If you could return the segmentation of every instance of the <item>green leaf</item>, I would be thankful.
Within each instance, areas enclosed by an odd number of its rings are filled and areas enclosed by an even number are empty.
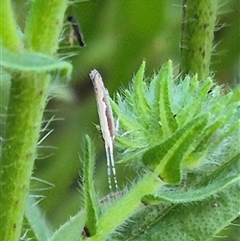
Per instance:
[[[207,92],[214,86],[213,82],[211,78],[207,78],[207,79],[199,83],[196,89],[196,84],[193,84],[193,86],[190,84],[189,88],[191,89],[187,96],[185,100],[184,107],[177,114],[176,118],[178,122],[179,126],[183,125],[189,121],[200,112],[203,112],[207,105],[206,99],[208,99]],[[182,94],[183,97],[183,93],[179,93]],[[185,86],[185,84],[182,85]],[[185,81],[184,79],[183,82]]]
[[[172,193],[161,193],[154,195],[147,195],[142,198],[142,202],[145,204],[150,205],[155,205],[160,203],[161,202],[168,201],[172,203],[184,203],[203,200],[212,195],[216,194],[226,188],[240,180],[240,177],[237,175],[234,176],[226,177],[221,180],[217,182],[217,181],[212,182],[210,185],[200,188],[187,190],[186,192]]]
[[[152,148],[144,153],[142,160],[144,164],[158,174],[166,182],[174,184],[178,183],[181,179],[181,172],[182,174],[181,166],[183,159],[189,151],[189,146],[193,143],[194,139],[198,137],[202,132],[206,125],[207,121],[208,115],[203,115],[196,118],[191,121],[172,135],[172,136],[162,143]]]
[[[210,125],[205,128],[204,132],[202,132],[200,136],[193,141],[194,143],[192,147],[193,150],[184,161],[183,165],[185,168],[192,169],[198,167],[201,163],[206,157],[206,156],[210,150],[209,145],[210,147],[210,143],[214,137],[214,135],[218,135],[217,131],[222,125],[222,123],[227,123],[233,116],[234,112],[230,113],[228,113],[228,116],[221,116],[217,119]]]
[[[174,189],[169,190],[165,188],[159,190],[156,195],[147,195],[142,198],[142,203],[150,205],[148,204],[154,205],[158,204],[162,202],[168,201],[172,203],[183,203],[199,201],[203,200],[222,191],[240,180],[239,169],[239,161],[240,155],[238,154],[229,162],[221,168],[213,173],[208,179],[204,181],[204,183],[195,187],[191,187],[187,190],[182,191],[177,189],[174,192]]]
[[[52,235],[53,232],[52,231],[50,228],[50,226],[41,210],[39,208],[34,197],[30,196],[28,196],[25,211],[25,216],[28,222],[28,224],[34,234],[35,237],[40,241],[45,241],[49,239]]]
[[[163,241],[174,240],[190,241],[201,240],[209,240],[238,216],[239,196],[240,192],[239,185],[239,153],[230,159],[224,160],[227,162],[214,171],[209,175],[202,176],[199,183],[194,186],[190,183],[190,185],[186,191],[182,184],[178,186],[162,186],[157,194],[166,196],[166,200],[156,200],[150,204],[159,204],[151,205],[146,206],[133,216],[111,236],[112,240],[118,241],[121,240],[159,240]],[[203,191],[211,191],[201,195],[199,199],[204,199],[197,202],[198,197],[193,195],[199,188]],[[212,185],[217,185],[219,189],[215,194]],[[226,185],[223,180],[230,180]],[[221,181],[222,187],[217,183]],[[191,193],[192,197],[187,196]],[[169,202],[168,199],[176,204]],[[175,197],[180,199],[174,200]],[[204,195],[209,196],[204,198]]]
[[[159,72],[150,83],[150,87],[149,89],[153,97],[151,101],[150,119],[149,123],[152,133],[162,133],[163,131],[165,137],[167,137],[172,134],[172,133],[177,127],[177,123],[173,113],[171,105],[173,100],[172,98],[173,84],[172,63],[173,62],[169,61],[165,64],[164,64]]]
[[[58,70],[62,74],[60,75],[69,77],[72,71],[72,65],[66,61],[62,61],[58,59],[52,57],[41,53],[31,52],[17,53],[11,52],[5,49],[1,49],[0,53],[1,57],[1,66],[11,71],[22,72],[34,72],[38,73],[45,72],[52,72]]]
[[[185,241],[196,241],[209,240],[239,215],[236,211],[239,207],[239,187],[237,183],[229,188],[218,194],[218,195],[200,202],[195,202],[187,205],[181,204],[174,208],[170,209],[165,215],[164,220],[160,220],[155,223],[141,235],[131,239],[132,240],[143,241],[153,241],[157,240],[166,241],[172,240]]]
[[[173,84],[172,61],[168,61],[161,69],[158,80],[160,83],[160,87],[159,96],[156,96],[158,102],[159,108],[159,116],[157,119],[161,118],[160,119],[160,120],[164,137],[168,137],[172,135],[173,132],[177,129],[178,125],[171,107],[172,99],[171,100],[173,88],[172,86]]]
[[[226,127],[222,133],[220,133],[216,139],[210,144],[209,149],[213,151],[218,149],[216,148],[225,140],[227,140],[232,133],[235,134],[237,134],[237,139],[236,143],[239,142],[239,133],[240,125],[240,121],[238,118],[235,122],[231,123]]]
[[[113,111],[118,119],[122,126],[126,127],[132,130],[137,130],[142,129],[142,126],[137,122],[127,116],[123,109],[119,108],[117,104],[110,98],[111,108],[112,106]]]
[[[85,222],[85,216],[84,212],[79,212],[74,216],[67,222],[58,229],[48,241],[81,241],[82,234]]]
[[[99,214],[99,207],[97,199],[97,196],[94,187],[94,169],[95,153],[93,144],[89,136],[86,135],[85,147],[84,151],[83,170],[83,185],[84,199],[84,203],[86,215],[86,223],[85,225],[88,230],[88,231],[91,236],[95,234],[96,233],[97,225]]]
[[[133,95],[134,105],[135,111],[139,118],[140,118],[144,121],[146,118],[141,118],[142,117],[146,117],[149,113],[149,104],[146,97],[146,84],[144,81],[145,62],[146,61],[143,61],[137,73],[133,82]]]
[[[149,186],[157,180],[156,175],[163,179],[162,184],[152,193],[148,192],[142,201],[153,204],[138,210],[123,224],[116,229],[107,240],[184,240],[194,240],[195,236],[202,240],[207,240],[228,224],[229,220],[233,220],[238,214],[235,196],[231,201],[231,193],[226,193],[231,189],[240,190],[236,185],[239,180],[238,159],[239,152],[238,148],[239,136],[239,116],[237,111],[239,104],[239,98],[236,91],[224,95],[221,86],[216,85],[210,77],[200,82],[196,76],[192,77],[188,76],[182,81],[174,82],[171,63],[170,61],[162,67],[160,72],[149,82],[138,83],[138,88],[135,88],[135,79],[129,89],[117,95],[117,104],[113,105],[119,115],[119,135],[116,139],[117,144],[122,150],[121,162],[126,161],[133,164],[134,170],[141,166],[141,161],[154,172],[146,171],[156,178],[147,182]],[[203,231],[209,220],[212,224],[215,218],[214,213],[219,206],[224,207],[217,215],[221,215],[222,210],[224,215],[217,221],[218,225],[208,229],[206,236]],[[139,107],[139,99],[134,98],[136,89],[144,96]],[[198,213],[206,212],[207,219],[198,217]],[[211,202],[210,209],[213,213],[209,215],[209,210],[203,208]],[[202,226],[201,231],[196,235],[195,226]],[[168,232],[162,231],[161,225],[168,228]],[[196,221],[191,215],[192,208],[196,216]],[[134,186],[129,190],[128,195],[134,192]],[[235,159],[235,166],[227,164]],[[149,109],[143,104],[145,99]],[[101,237],[97,235],[94,240]],[[179,226],[178,219],[182,222]],[[140,80],[144,79],[142,74]],[[180,233],[180,239],[178,235],[175,233]],[[184,227],[180,226],[185,222]],[[184,232],[186,227],[186,236]]]

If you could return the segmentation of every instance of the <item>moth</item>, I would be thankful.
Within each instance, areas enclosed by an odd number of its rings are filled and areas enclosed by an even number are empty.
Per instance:
[[[116,190],[118,190],[118,185],[116,176],[116,172],[114,158],[113,154],[114,138],[114,121],[113,117],[112,110],[109,99],[109,95],[108,91],[105,87],[101,76],[98,71],[94,69],[89,75],[92,81],[94,88],[96,98],[100,127],[105,146],[106,157],[107,161],[107,169],[108,181],[109,189],[112,190],[111,173],[113,174],[113,178]]]

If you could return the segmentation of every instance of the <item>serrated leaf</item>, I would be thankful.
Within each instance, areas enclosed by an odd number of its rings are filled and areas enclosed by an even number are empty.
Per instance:
[[[142,202],[146,205],[155,205],[165,201],[168,201],[172,203],[183,203],[201,201],[207,198],[212,195],[214,195],[233,184],[239,181],[240,177],[238,176],[234,176],[232,177],[226,177],[220,181],[218,182],[214,182],[210,185],[202,188],[193,190],[194,189],[181,193],[169,193],[154,195],[147,195],[142,198]]]
[[[167,128],[168,130],[167,125],[165,129],[163,126],[165,121],[169,118],[171,119],[174,115],[171,110],[170,103],[171,102],[170,98],[171,94],[167,91],[172,92],[173,90],[171,85],[173,82],[172,69],[172,65],[171,61],[169,61],[165,64],[164,64],[158,73],[151,82],[150,85],[150,93],[151,91],[153,97],[151,102],[150,117],[149,125],[153,133],[164,132],[166,137]],[[167,111],[169,115],[167,117],[166,115],[164,106],[166,105]],[[175,129],[177,123],[170,125],[174,128],[172,129]],[[163,100],[164,99],[167,101],[163,102]]]
[[[184,191],[178,191],[178,189],[172,191],[165,189],[160,189],[158,193],[154,195],[147,195],[142,198],[142,202],[145,204],[155,205],[163,202],[168,201],[172,203],[183,203],[199,201],[203,200],[211,196],[216,194],[232,185],[240,180],[239,169],[239,163],[240,155],[236,155],[230,162],[225,165],[220,169],[211,174],[211,176],[201,185],[195,186],[197,187],[192,187],[188,190]]]
[[[189,217],[189,213],[191,213],[191,207],[198,208],[198,205],[202,203],[196,201],[180,204],[173,200],[176,204],[171,203],[167,201],[162,202],[156,205],[147,205],[137,213],[136,213],[122,226],[112,235],[110,240],[121,241],[132,240],[166,240],[164,241],[173,240],[179,240],[179,239],[175,239],[180,231],[180,239],[185,241],[183,233],[185,229],[181,225],[181,223],[179,228],[179,222],[190,223],[186,230],[192,233],[192,239],[185,239],[188,240],[209,240],[202,238],[201,234],[202,232],[204,238],[204,226],[208,226],[208,223],[214,223],[217,219],[216,230],[212,229],[212,233],[216,233],[221,229],[229,224],[229,219],[224,220],[228,211],[225,212],[221,215],[221,211],[218,212],[218,216],[214,216],[215,208],[221,207],[222,203],[215,202],[215,198],[227,191],[239,183],[236,179],[236,182],[228,185],[215,195],[213,195],[204,200],[203,208],[210,205],[211,217],[207,211],[206,212],[208,217],[201,220],[198,215],[198,211],[203,218],[204,216],[201,209],[195,212],[196,217]],[[195,186],[190,185],[186,192],[184,186],[183,188],[181,183],[179,186],[163,186],[159,191],[166,195],[170,192],[180,192],[180,190],[187,195],[187,192],[210,185],[214,182],[217,184],[217,182],[229,177],[239,179],[239,154],[231,156],[231,159],[227,159],[224,165],[220,166],[210,174],[203,177]],[[228,208],[232,205],[231,210],[231,221],[238,215],[237,200],[240,193],[237,187],[235,194],[233,190],[234,197],[232,201],[230,193],[226,201]],[[161,225],[168,228],[166,233],[163,229]],[[155,234],[155,239],[150,238]],[[217,225],[222,223],[221,228]],[[148,235],[143,235],[148,231]],[[234,214],[234,205],[236,209]],[[220,215],[222,220],[218,219]],[[218,199],[222,202],[222,198]],[[199,226],[199,230],[195,230],[198,228]],[[195,237],[200,239],[194,239]]]
[[[196,120],[196,123],[191,127],[189,129],[186,134],[185,139],[183,139],[181,143],[176,144],[170,151],[171,152],[172,150],[172,154],[164,156],[164,160],[159,165],[156,169],[158,169],[162,178],[167,182],[172,184],[176,184],[180,182],[182,178],[182,163],[184,162],[188,152],[193,143],[195,139],[199,138],[206,125],[207,121],[207,115],[200,117],[200,120]]]
[[[94,187],[94,162],[95,160],[94,147],[91,140],[89,136],[86,135],[85,147],[84,151],[83,172],[83,185],[84,199],[84,203],[86,215],[86,223],[85,225],[89,232],[91,236],[95,234],[96,233],[97,225],[99,214],[99,207],[97,199],[97,196]]]
[[[58,70],[62,74],[60,75],[69,77],[72,71],[72,65],[66,61],[62,61],[58,59],[52,57],[41,53],[31,52],[17,53],[11,52],[5,49],[1,49],[0,53],[1,57],[1,63],[0,63],[2,67],[11,71],[24,72],[34,72],[38,73],[45,72],[50,72]]]
[[[203,106],[206,105],[206,101],[205,100],[208,92],[213,86],[214,85],[212,80],[209,78],[208,78],[200,84],[197,89],[196,89],[191,92],[190,91],[191,97],[190,95],[186,104],[177,115],[176,117],[179,126],[183,125],[193,118],[195,115],[199,114],[200,110],[201,112],[204,110]]]
[[[178,205],[174,208],[172,208],[165,214],[163,219],[158,220],[141,234],[131,238],[131,240],[142,241],[154,241],[158,240],[165,241],[173,240],[184,241],[196,241],[209,240],[238,216],[238,212],[235,211],[239,209],[239,185],[236,183],[217,195],[200,202],[194,202],[188,205],[182,204]]]
[[[171,107],[172,99],[171,99],[173,88],[172,86],[173,82],[172,63],[173,62],[169,61],[165,64],[164,64],[160,72],[161,74],[161,80],[159,77],[158,81],[160,81],[160,92],[158,97],[159,115],[158,119],[160,119],[161,124],[164,135],[164,137],[168,137],[169,136],[177,129],[178,125],[173,113]]]
[[[123,138],[125,137],[120,137],[120,138],[116,136],[115,139],[116,142],[122,146],[125,146],[127,148],[142,149],[145,149],[147,146],[146,140],[139,140],[136,142],[131,141],[133,140],[129,140],[129,137]]]
[[[224,132],[223,132],[219,135],[218,136],[215,140],[214,139],[209,147],[210,150],[216,150],[218,145],[220,145],[223,140],[224,140],[228,137],[234,132],[236,131],[237,136],[238,134],[238,140],[239,138],[240,121],[240,120],[236,120],[238,121],[232,123],[228,126],[229,127],[224,129]]]
[[[144,86],[144,77],[145,65],[145,61],[143,61],[139,69],[136,74],[135,78],[133,82],[133,90],[135,105],[138,110],[139,114],[146,115],[148,112],[149,105],[147,100],[146,98]]]
[[[209,149],[210,142],[211,142],[215,133],[221,126],[232,118],[233,113],[229,113],[229,115],[227,116],[223,116],[218,119],[213,123],[211,125],[207,126],[203,133],[202,132],[198,139],[197,137],[194,141],[193,150],[188,156],[183,163],[184,168],[192,169],[198,166],[205,158]]]
[[[129,118],[126,114],[122,113],[122,111],[114,101],[110,98],[111,107],[112,107],[114,113],[119,120],[119,121],[123,127],[125,127],[131,130],[138,130],[142,128],[142,126],[137,122]]]
[[[173,107],[174,113],[180,113],[180,111],[188,105],[190,100],[192,99],[192,96],[195,90],[197,90],[199,86],[199,81],[197,77],[197,76],[192,77],[188,76],[186,76],[184,80],[179,80],[179,82],[174,84],[173,89]]]
[[[181,179],[181,166],[183,159],[184,155],[188,152],[189,147],[192,143],[202,132],[205,127],[207,120],[208,115],[203,115],[194,119],[176,132],[169,138],[164,142],[150,149],[149,151],[145,152],[142,159],[143,163],[151,169],[158,173],[163,180],[169,183],[178,183]]]
[[[119,158],[120,160],[119,159],[118,163],[126,163],[131,160],[133,160],[138,161],[140,157],[144,152],[147,149],[145,148],[141,148],[143,149],[138,149],[138,152],[126,151],[123,156],[122,154]],[[136,168],[139,163],[136,163],[136,167],[135,165]]]

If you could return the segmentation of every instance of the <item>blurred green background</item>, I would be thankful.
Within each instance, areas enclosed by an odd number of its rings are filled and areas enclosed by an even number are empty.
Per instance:
[[[173,60],[176,76],[180,62],[181,12],[182,1],[172,0],[153,0],[149,1],[143,0],[92,0],[73,4],[68,10],[66,16],[74,14],[80,24],[83,33],[86,46],[82,48],[78,46],[69,46],[68,38],[69,24],[66,20],[61,47],[67,47],[60,50],[61,54],[74,53],[73,57],[66,59],[73,64],[73,73],[69,84],[65,84],[57,78],[53,81],[52,92],[59,97],[50,100],[45,112],[45,121],[43,128],[47,124],[46,130],[43,130],[42,137],[50,130],[54,131],[40,144],[34,172],[34,176],[54,185],[54,187],[36,180],[32,180],[32,193],[46,197],[39,203],[47,217],[55,228],[77,212],[82,205],[81,182],[81,161],[84,135],[88,133],[94,140],[97,154],[96,159],[95,179],[96,189],[100,198],[108,193],[104,147],[101,137],[94,124],[98,124],[97,111],[92,84],[88,76],[89,72],[95,68],[100,72],[109,91],[110,96],[114,96],[114,92],[127,86],[143,60],[146,60],[147,65],[146,76],[150,77],[155,72],[160,69],[161,65],[169,59]],[[216,29],[211,70],[214,77],[219,83],[224,83],[233,88],[239,81],[240,47],[240,0],[219,1],[219,7],[218,24]],[[28,1],[13,1],[20,28],[24,29],[25,16],[29,8]],[[117,165],[117,174],[121,188],[132,181],[135,175],[133,170]],[[226,232],[236,234],[239,230],[226,229]],[[236,235],[225,240],[237,240]],[[56,119],[48,124],[50,118]]]

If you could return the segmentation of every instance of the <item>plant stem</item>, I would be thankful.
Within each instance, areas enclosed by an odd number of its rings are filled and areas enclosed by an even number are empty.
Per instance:
[[[99,220],[97,228],[97,233],[93,237],[88,240],[93,241],[104,240],[118,227],[135,212],[140,209],[142,205],[141,198],[145,195],[150,193],[154,193],[157,189],[161,187],[162,183],[155,173],[147,173],[137,185],[130,190],[124,197],[104,214]]]
[[[32,172],[35,157],[35,153],[41,125],[42,114],[45,106],[49,81],[50,78],[43,75],[41,76],[27,75],[21,77],[17,76],[12,82],[9,104],[8,111],[7,125],[5,135],[5,140],[3,144],[2,156],[1,191],[1,203],[0,208],[3,212],[1,218],[0,232],[2,236],[2,241],[12,241],[19,240],[25,206],[26,199],[29,189],[30,179]]]
[[[30,182],[36,151],[44,108],[47,100],[49,86],[51,77],[48,73],[21,72],[12,74],[12,80],[7,114],[6,129],[3,145],[1,161],[0,180],[1,180],[0,187],[0,208],[1,212],[0,219],[0,235],[3,241],[18,241],[20,237],[22,223]],[[54,0],[50,1],[44,0],[34,0],[32,5],[26,25],[25,41],[27,44],[28,49],[53,55],[57,51],[58,39],[61,30],[64,14],[67,7],[67,0]]]
[[[20,51],[21,42],[17,29],[17,25],[15,20],[14,18],[14,14],[11,8],[11,1],[7,0],[1,0],[0,7],[0,27],[1,45],[5,46],[9,50],[16,52]]]
[[[52,1],[46,0],[35,0],[32,5],[32,7],[28,16],[25,31],[25,40],[27,48],[34,51],[48,54],[52,55],[55,54],[58,46],[58,39],[62,29],[64,14],[67,7],[67,0],[50,0]]]
[[[182,73],[183,77],[189,74],[193,75],[197,73],[200,79],[204,79],[209,75],[209,71],[212,48],[212,44],[214,36],[214,29],[216,20],[217,10],[217,0],[183,0],[183,12],[181,46],[181,65],[180,69]]]

